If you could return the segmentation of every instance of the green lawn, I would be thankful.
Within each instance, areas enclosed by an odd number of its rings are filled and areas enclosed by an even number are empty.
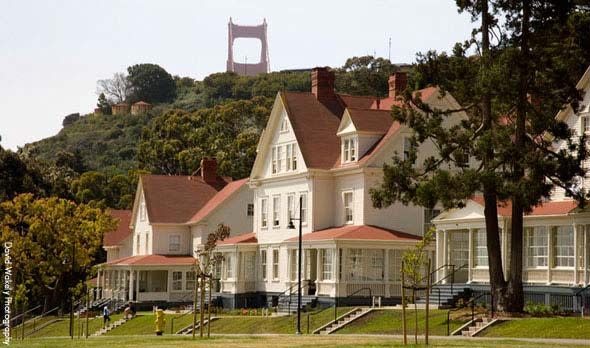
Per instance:
[[[10,344],[15,347],[40,348],[78,348],[82,347],[97,348],[107,347],[126,348],[144,348],[148,347],[171,348],[181,347],[186,348],[198,347],[209,348],[255,348],[270,347],[274,348],[293,347],[308,347],[312,348],[337,347],[349,348],[372,347],[401,347],[401,340],[397,338],[373,336],[341,335],[319,336],[304,335],[300,336],[290,335],[273,336],[227,337],[223,336],[200,340],[193,340],[189,337],[165,335],[161,337],[151,336],[106,336],[86,339],[50,338],[29,339],[24,341],[14,341]],[[506,339],[483,340],[473,339],[438,340],[434,339],[429,347],[469,347],[494,348],[575,347],[570,343],[561,345],[556,343],[548,344],[533,342],[523,342]]]
[[[69,328],[70,326],[69,317],[60,317],[61,320],[45,327],[31,336],[32,337],[49,337],[68,336],[70,335]],[[89,335],[93,334],[103,326],[103,320],[101,316],[96,318],[89,318]],[[82,318],[81,320],[74,320],[74,328],[75,336],[82,335],[86,329],[86,319]],[[122,314],[113,314],[111,317],[111,324],[122,317]]]
[[[561,318],[530,318],[506,321],[495,325],[483,332],[481,336],[494,337],[518,337],[541,338],[565,338],[590,339],[590,319],[567,317]]]
[[[155,315],[150,312],[139,312],[135,318],[118,327],[110,331],[105,335],[117,336],[122,335],[152,335],[155,331]],[[168,314],[165,316],[166,322],[166,328],[164,332],[168,335],[171,331],[173,318],[180,318],[174,320],[174,331],[177,331],[184,327],[189,325],[193,318],[192,314],[188,314],[181,317],[181,314]]]
[[[402,310],[376,310],[360,318],[342,329],[337,331],[338,334],[402,334]],[[436,335],[447,336],[447,310],[431,310],[430,315],[429,326],[431,335]],[[415,324],[414,310],[407,310],[407,333],[413,335]],[[450,331],[452,332],[470,319],[469,317],[461,317],[454,320],[451,319]],[[418,323],[419,335],[424,332],[425,319],[425,314],[424,310],[418,310]]]

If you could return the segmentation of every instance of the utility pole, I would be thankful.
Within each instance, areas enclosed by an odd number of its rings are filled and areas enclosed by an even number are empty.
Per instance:
[[[391,36],[389,39],[388,47],[389,45],[388,54],[388,58],[391,63]]]

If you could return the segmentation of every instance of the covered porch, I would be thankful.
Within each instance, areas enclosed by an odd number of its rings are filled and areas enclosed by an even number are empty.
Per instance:
[[[189,256],[147,255],[145,256],[136,256],[117,260],[103,265],[98,270],[97,283],[98,299],[109,298],[126,301],[143,302],[192,302],[192,295],[195,287],[194,258]]]

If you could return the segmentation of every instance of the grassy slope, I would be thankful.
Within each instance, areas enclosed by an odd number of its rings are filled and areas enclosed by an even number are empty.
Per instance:
[[[377,310],[366,315],[337,332],[339,334],[402,334],[402,314],[401,310]],[[443,310],[431,310],[429,325],[431,335],[447,335],[447,327],[446,323],[447,317],[447,311]],[[413,335],[415,324],[414,310],[407,310],[407,331],[409,335]],[[418,310],[418,322],[419,334],[423,334],[425,322],[424,320],[425,316],[424,310]],[[467,321],[462,319],[456,320],[451,319],[451,323],[450,328],[451,332]]]
[[[541,338],[565,338],[590,339],[590,320],[581,318],[571,318],[532,318],[507,321],[493,326],[484,332],[481,336],[494,337],[518,337]]]
[[[61,321],[53,323],[37,332],[30,337],[48,337],[69,336],[69,317],[63,317]],[[101,316],[97,318],[89,318],[89,333],[92,334],[99,330],[103,325],[103,320]],[[76,337],[79,334],[80,324],[82,324],[82,331],[80,331],[81,336],[84,331],[86,326],[85,318],[83,318],[79,321],[75,320],[74,332]],[[122,317],[122,314],[115,314],[111,316],[111,324]]]
[[[64,348],[94,347],[141,348],[149,347],[170,348],[187,347],[228,348],[247,348],[270,347],[276,348],[289,347],[310,347],[317,348],[330,347],[349,348],[372,347],[402,347],[400,339],[393,339],[389,337],[365,337],[348,335],[312,336],[302,336],[288,335],[276,337],[215,337],[211,339],[193,340],[189,337],[169,336],[158,337],[154,336],[103,337],[93,338],[86,340],[71,340],[67,338],[55,339],[41,339],[27,340],[23,342],[13,341],[12,346],[16,347],[39,348],[59,347]],[[431,340],[431,347],[479,347],[483,348],[556,347],[561,346],[556,344],[545,344],[534,342],[519,342],[507,340],[451,340]],[[564,344],[560,347],[572,347],[572,344]]]

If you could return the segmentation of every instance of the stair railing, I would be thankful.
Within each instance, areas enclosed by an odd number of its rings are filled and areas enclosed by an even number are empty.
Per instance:
[[[30,313],[37,310],[43,306],[39,305],[22,313],[18,315],[17,315],[10,319],[10,323],[17,321],[22,318],[20,324],[14,325],[10,325],[15,328],[26,323],[26,316]],[[0,327],[2,327],[2,328],[6,326],[3,322]]]
[[[187,316],[185,315],[193,314],[195,310],[195,308],[193,308],[193,309],[185,313],[175,317],[173,316],[171,320],[171,332],[169,333],[173,334],[175,333],[174,330],[174,321],[181,318]],[[193,324],[191,321],[191,325]]]
[[[472,298],[467,302],[466,302],[464,306],[460,308],[452,308],[447,311],[447,336],[450,336],[450,313],[459,310],[468,306],[470,306],[471,310],[471,322],[473,323],[475,319],[475,310],[476,300],[477,300],[489,294],[491,298],[491,317],[494,318],[494,296],[492,292],[484,292]]]
[[[298,293],[293,291],[293,289],[298,289],[298,283],[294,283],[296,284],[293,284],[287,289],[279,294],[277,298],[277,307],[282,303],[283,303],[287,302],[289,307],[289,315],[292,313],[290,313],[292,301],[292,295],[296,293]],[[302,280],[302,288],[310,281],[308,280]]]
[[[586,293],[590,288],[590,284],[580,289],[574,293],[574,299],[577,303],[579,298],[579,302],[581,307],[580,312],[581,310],[581,317],[584,317],[584,312],[586,303],[585,298],[586,300]]]
[[[370,287],[364,287],[357,290],[351,294],[347,295],[344,299],[346,299],[350,298],[354,295],[361,292],[362,291],[368,290],[369,294],[369,298],[372,298],[372,291]],[[338,302],[338,298],[336,295],[335,299],[334,310],[334,323],[336,323],[337,319]]]
[[[37,328],[36,325],[39,320],[44,317],[45,317],[54,312],[56,312],[61,308],[58,306],[41,314],[37,316],[32,318],[32,329],[26,333],[24,334],[23,339],[28,335],[32,334],[32,333],[36,332]]]

